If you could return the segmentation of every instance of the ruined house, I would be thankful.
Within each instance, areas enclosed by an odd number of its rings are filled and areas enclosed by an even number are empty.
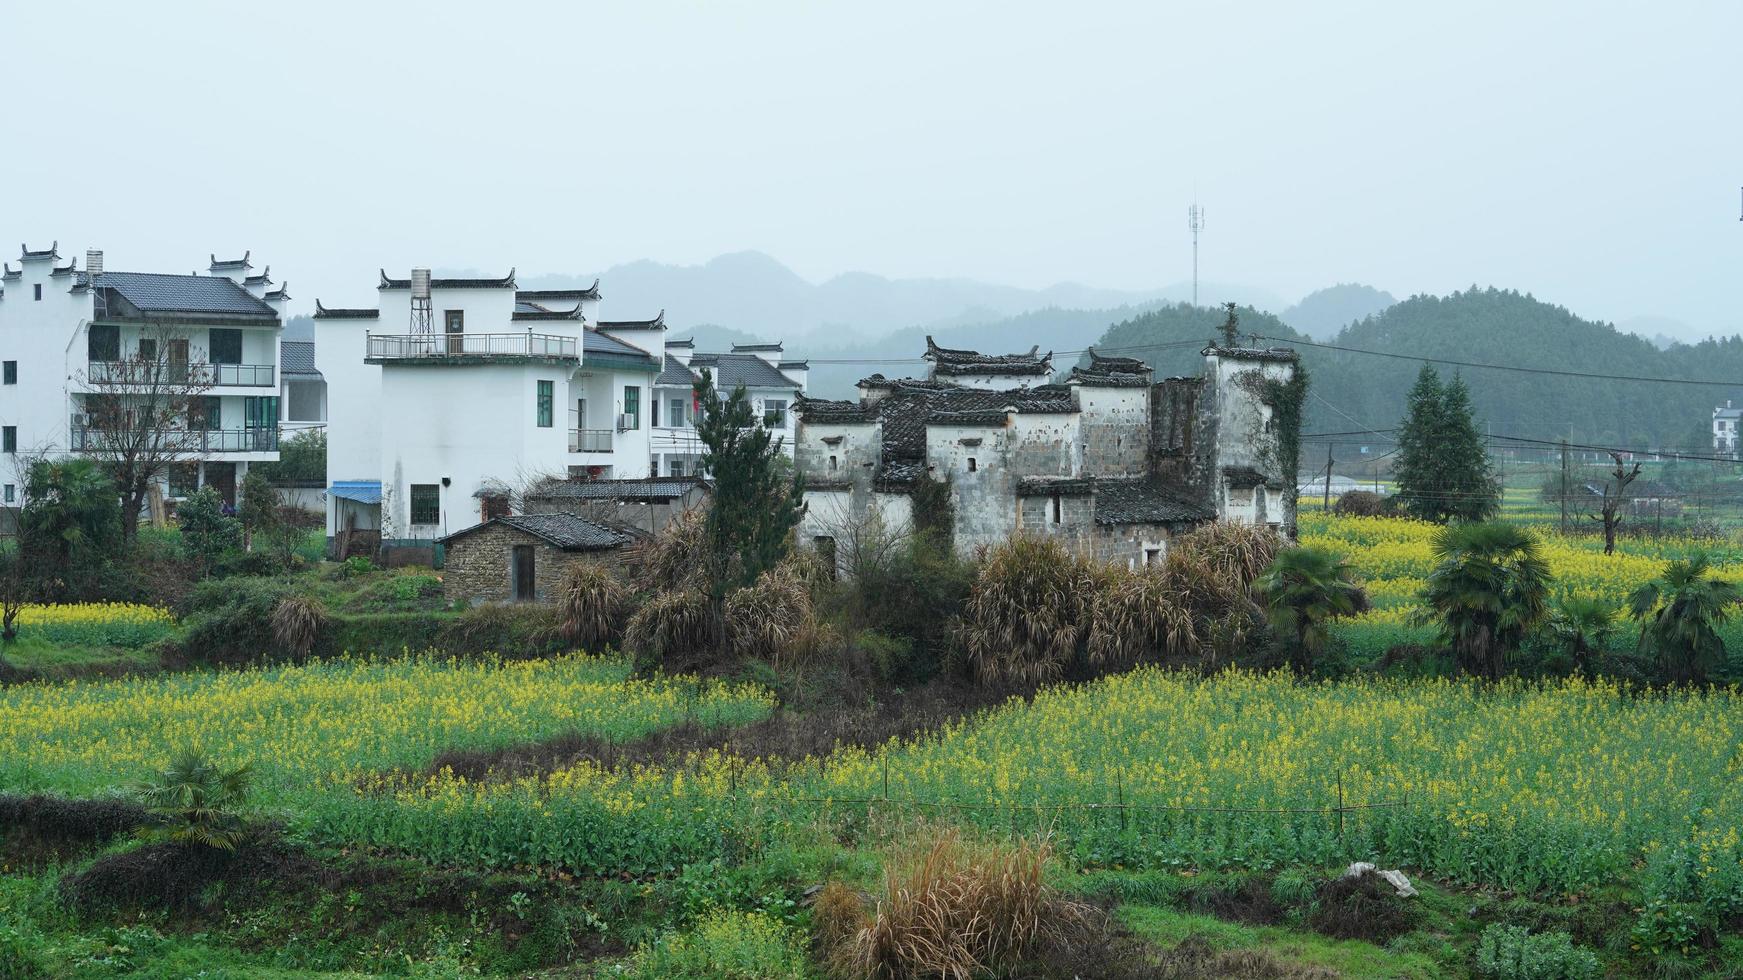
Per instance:
[[[847,542],[873,525],[896,531],[935,514],[915,512],[914,499],[928,481],[942,481],[947,489],[955,548],[965,554],[1019,532],[1057,536],[1102,559],[1134,566],[1159,560],[1172,538],[1212,519],[1269,525],[1294,534],[1300,387],[1294,350],[1209,346],[1200,376],[1152,380],[1150,367],[1138,359],[1090,354],[1088,367],[1073,367],[1062,383],[1054,383],[1050,353],[991,355],[939,347],[928,337],[928,377],[892,380],[877,374],[860,381],[858,401],[801,400],[794,463],[805,476],[807,512],[800,527],[801,540],[836,555],[845,567]]]

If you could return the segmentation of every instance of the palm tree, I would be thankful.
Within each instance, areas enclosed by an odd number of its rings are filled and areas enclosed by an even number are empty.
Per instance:
[[[244,804],[252,779],[252,768],[246,764],[230,769],[221,768],[196,749],[187,749],[175,756],[168,767],[136,789],[142,803],[152,812],[157,824],[145,832],[148,837],[233,852],[244,831],[244,822],[237,810]]]
[[[1462,668],[1493,680],[1501,677],[1506,654],[1545,616],[1550,569],[1538,553],[1536,539],[1522,528],[1502,522],[1476,522],[1451,525],[1438,532],[1432,549],[1436,564],[1422,593],[1431,620],[1440,624],[1443,642],[1449,644]]]
[[[1327,639],[1326,622],[1331,618],[1354,615],[1367,607],[1366,592],[1355,580],[1352,568],[1336,553],[1325,548],[1297,547],[1281,551],[1253,584],[1265,602],[1276,629],[1293,633],[1292,663],[1298,671],[1305,671],[1323,650]]]
[[[1709,577],[1710,563],[1708,555],[1699,552],[1688,559],[1670,562],[1661,576],[1639,587],[1629,598],[1629,615],[1642,622],[1639,647],[1657,658],[1661,678],[1672,683],[1704,683],[1725,655],[1725,644],[1715,628],[1729,617],[1729,607],[1743,599],[1737,584]]]
[[[1616,632],[1617,609],[1611,602],[1596,598],[1572,597],[1559,601],[1549,616],[1549,628],[1556,637],[1566,644],[1580,672],[1588,676],[1592,674],[1591,663],[1593,655],[1603,649]]]

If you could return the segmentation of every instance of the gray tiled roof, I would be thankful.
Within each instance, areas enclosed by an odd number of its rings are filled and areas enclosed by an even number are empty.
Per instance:
[[[661,329],[665,327],[664,320],[664,310],[662,309],[654,318],[647,320],[617,321],[600,321],[599,326],[603,330],[622,329],[626,330],[647,329]]]
[[[1265,348],[1250,348],[1209,346],[1202,351],[1202,355],[1215,355],[1237,359],[1288,362],[1299,362],[1299,356],[1295,350],[1281,347]]]
[[[1094,506],[1096,523],[1105,525],[1186,523],[1210,520],[1215,517],[1214,509],[1205,502],[1191,498],[1178,489],[1160,484],[1148,478],[1104,479],[1095,480]]]
[[[654,357],[645,350],[599,332],[592,328],[585,328],[582,333],[582,343],[583,363],[589,355],[598,356],[603,355],[606,360],[613,358],[627,358],[645,362],[652,367],[657,367],[658,363]]]
[[[111,290],[132,306],[145,314],[176,313],[258,317],[276,319],[277,315],[273,308],[251,294],[227,277],[147,273],[105,272],[94,283],[98,288]],[[89,283],[89,276],[80,276],[80,283]]]
[[[380,315],[379,309],[345,308],[325,308],[317,298],[314,319],[378,319]]]
[[[515,284],[515,270],[511,268],[507,276],[500,278],[431,278],[431,288],[513,288]],[[411,279],[392,279],[387,276],[384,270],[380,270],[380,280],[378,289],[410,289]],[[522,294],[517,293],[517,298]]]
[[[444,537],[441,541],[448,544],[485,528],[497,525],[506,526],[537,537],[564,551],[587,551],[612,549],[631,542],[630,536],[617,530],[568,514],[532,514],[500,517]]]
[[[517,300],[539,301],[554,300],[574,301],[579,300],[600,300],[599,282],[597,278],[589,288],[575,289],[517,290],[516,296]]]
[[[699,372],[705,368],[713,374],[716,387],[723,392],[729,392],[736,387],[798,389],[800,385],[754,354],[712,354],[696,353],[691,360],[691,370]]]
[[[992,355],[966,350],[941,347],[928,335],[926,352],[922,357],[933,362],[934,375],[1045,375],[1051,372],[1050,361],[1052,354],[1040,355],[1037,346],[1027,353]]]
[[[660,386],[687,387],[694,385],[697,378],[696,374],[675,357],[669,354],[664,356],[664,368],[660,375],[655,379],[655,384]]]
[[[667,501],[682,497],[698,487],[707,485],[698,478],[667,478],[596,480],[554,480],[529,490],[526,495],[530,499],[646,501],[650,500]]]
[[[287,378],[305,380],[320,380],[322,376],[315,364],[315,344],[311,341],[280,341],[280,373]]]

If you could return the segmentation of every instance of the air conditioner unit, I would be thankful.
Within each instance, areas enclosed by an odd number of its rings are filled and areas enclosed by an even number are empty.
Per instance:
[[[617,431],[622,432],[631,430],[634,426],[633,424],[634,418],[631,414],[621,413],[617,417]]]

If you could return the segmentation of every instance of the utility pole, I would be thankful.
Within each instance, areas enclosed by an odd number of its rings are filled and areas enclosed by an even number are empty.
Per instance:
[[[1192,304],[1195,309],[1198,305],[1198,242],[1199,232],[1205,227],[1204,210],[1195,202],[1189,207],[1189,226],[1192,236],[1193,262],[1192,271]]]
[[[1333,451],[1335,444],[1328,443],[1324,493],[1322,501],[1322,511],[1329,513],[1330,506],[1329,501],[1330,478],[1332,474],[1333,460]]]
[[[1561,532],[1565,535],[1567,531],[1567,503],[1569,490],[1568,447],[1567,442],[1564,438],[1561,442],[1561,483],[1560,504],[1560,520]]]

